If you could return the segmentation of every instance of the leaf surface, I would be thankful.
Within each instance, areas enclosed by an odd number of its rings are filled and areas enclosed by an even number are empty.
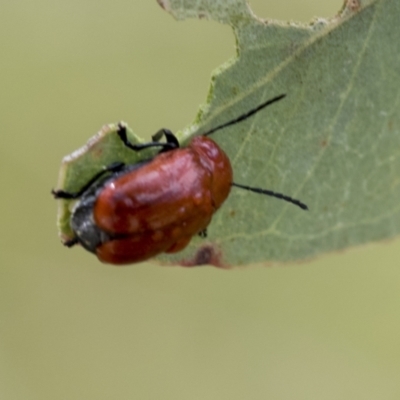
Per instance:
[[[219,1],[170,0],[162,5],[177,18],[204,17],[230,24],[237,38],[237,57],[214,73],[207,103],[199,114],[196,127],[188,129],[185,134],[199,133],[234,117],[276,95],[286,93],[288,97],[244,122],[212,136],[231,157],[236,182],[281,192],[304,201],[311,208],[307,213],[290,204],[234,188],[225,205],[217,212],[209,229],[209,236],[204,244],[198,238],[183,254],[177,254],[174,259],[198,262],[208,258],[233,265],[257,262],[281,262],[299,260],[369,242],[392,237],[400,233],[400,4],[397,0],[348,1],[337,16],[328,21],[319,19],[307,26],[260,20],[254,16],[244,0]]]
[[[257,19],[244,0],[159,0],[160,5],[176,18],[209,18],[231,25],[237,41],[237,56],[214,72],[207,101],[201,108],[194,124],[177,135],[183,145],[192,137],[238,116],[277,95],[285,93],[286,98],[245,121],[215,133],[212,137],[226,152],[232,161],[235,182],[251,186],[270,189],[299,199],[308,205],[310,210],[306,212],[286,202],[234,188],[225,204],[214,216],[206,239],[195,238],[183,252],[161,257],[162,261],[191,265],[195,264],[236,265],[260,262],[282,262],[306,259],[321,254],[399,235],[400,225],[400,32],[400,2],[393,0],[348,1],[337,16],[329,20],[317,20],[308,26]],[[66,160],[60,174],[59,187],[69,191],[76,190],[104,165],[117,161],[134,163],[153,154],[131,152],[115,140],[115,126],[110,126],[88,147]],[[69,221],[71,202],[61,201],[59,219],[61,237],[70,238]],[[141,141],[131,133],[131,141]]]

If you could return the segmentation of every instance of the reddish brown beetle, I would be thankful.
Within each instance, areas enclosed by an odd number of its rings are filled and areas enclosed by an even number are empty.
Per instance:
[[[151,147],[161,147],[160,153],[153,158],[133,165],[127,165],[117,162],[106,167],[92,178],[82,189],[75,193],[70,193],[60,190],[52,192],[55,198],[72,199],[79,199],[73,210],[70,221],[75,238],[65,243],[69,247],[79,243],[87,250],[96,254],[101,261],[113,264],[126,264],[144,261],[163,252],[172,253],[180,251],[188,245],[192,237],[197,234],[204,235],[213,215],[227,198],[232,186],[282,199],[292,203],[303,209],[308,209],[305,204],[297,200],[279,193],[234,183],[231,164],[225,152],[211,139],[206,137],[218,130],[245,120],[267,106],[282,99],[286,95],[280,95],[266,102],[233,120],[218,126],[200,136],[194,137],[187,147],[179,148],[179,143],[173,133],[166,129],[162,129],[153,136],[153,141],[145,144],[133,144],[128,141],[125,126],[120,124],[117,132],[123,143],[135,152]],[[162,136],[167,140],[159,143]]]

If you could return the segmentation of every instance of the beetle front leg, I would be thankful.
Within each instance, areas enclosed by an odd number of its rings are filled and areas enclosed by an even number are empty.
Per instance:
[[[63,245],[69,248],[73,247],[74,246],[79,243],[79,241],[77,237],[73,237],[75,238],[68,240],[64,242],[63,241]]]
[[[78,191],[73,193],[62,190],[52,190],[51,192],[56,199],[76,199],[82,196],[82,194],[100,178],[100,177],[109,172],[117,172],[121,170],[125,165],[124,163],[120,162],[115,162],[105,167],[100,171],[91,179]]]

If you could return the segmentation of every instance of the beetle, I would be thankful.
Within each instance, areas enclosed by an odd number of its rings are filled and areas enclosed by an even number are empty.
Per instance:
[[[152,158],[132,165],[116,162],[104,167],[77,192],[72,193],[61,190],[51,190],[56,199],[77,199],[70,218],[70,225],[76,237],[63,243],[69,247],[78,244],[96,255],[100,261],[113,264],[128,264],[144,261],[161,253],[172,253],[179,252],[187,246],[194,235],[206,236],[206,229],[211,221],[213,215],[221,206],[228,196],[232,186],[253,192],[278,198],[284,200],[307,210],[307,206],[300,201],[282,194],[233,182],[233,174],[230,160],[223,150],[209,136],[217,131],[245,120],[266,107],[284,98],[284,93],[263,103],[255,108],[192,139],[187,147],[181,147],[175,135],[169,129],[160,129],[152,138],[152,142],[141,144],[132,144],[127,137],[126,125],[119,123],[117,133],[123,144],[133,151],[140,151],[151,147],[160,148],[159,153]]]

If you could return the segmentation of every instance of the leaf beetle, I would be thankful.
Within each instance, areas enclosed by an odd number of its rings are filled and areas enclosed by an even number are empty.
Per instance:
[[[161,253],[172,253],[179,252],[187,246],[194,235],[205,236],[207,227],[211,221],[213,215],[228,197],[232,186],[281,199],[307,210],[307,206],[298,200],[282,194],[233,182],[233,174],[230,160],[223,150],[209,136],[217,131],[245,120],[264,108],[284,98],[284,93],[267,101],[255,108],[192,139],[186,147],[181,148],[175,135],[167,129],[162,129],[153,135],[151,143],[133,144],[127,139],[126,125],[119,123],[117,133],[123,144],[133,151],[140,151],[150,147],[161,148],[155,157],[132,165],[116,162],[105,167],[89,180],[78,192],[72,193],[61,190],[51,190],[55,199],[77,199],[70,218],[70,225],[76,237],[64,243],[68,247],[78,244],[96,255],[100,261],[117,265],[134,263],[144,261]],[[166,140],[161,142],[162,136]]]

